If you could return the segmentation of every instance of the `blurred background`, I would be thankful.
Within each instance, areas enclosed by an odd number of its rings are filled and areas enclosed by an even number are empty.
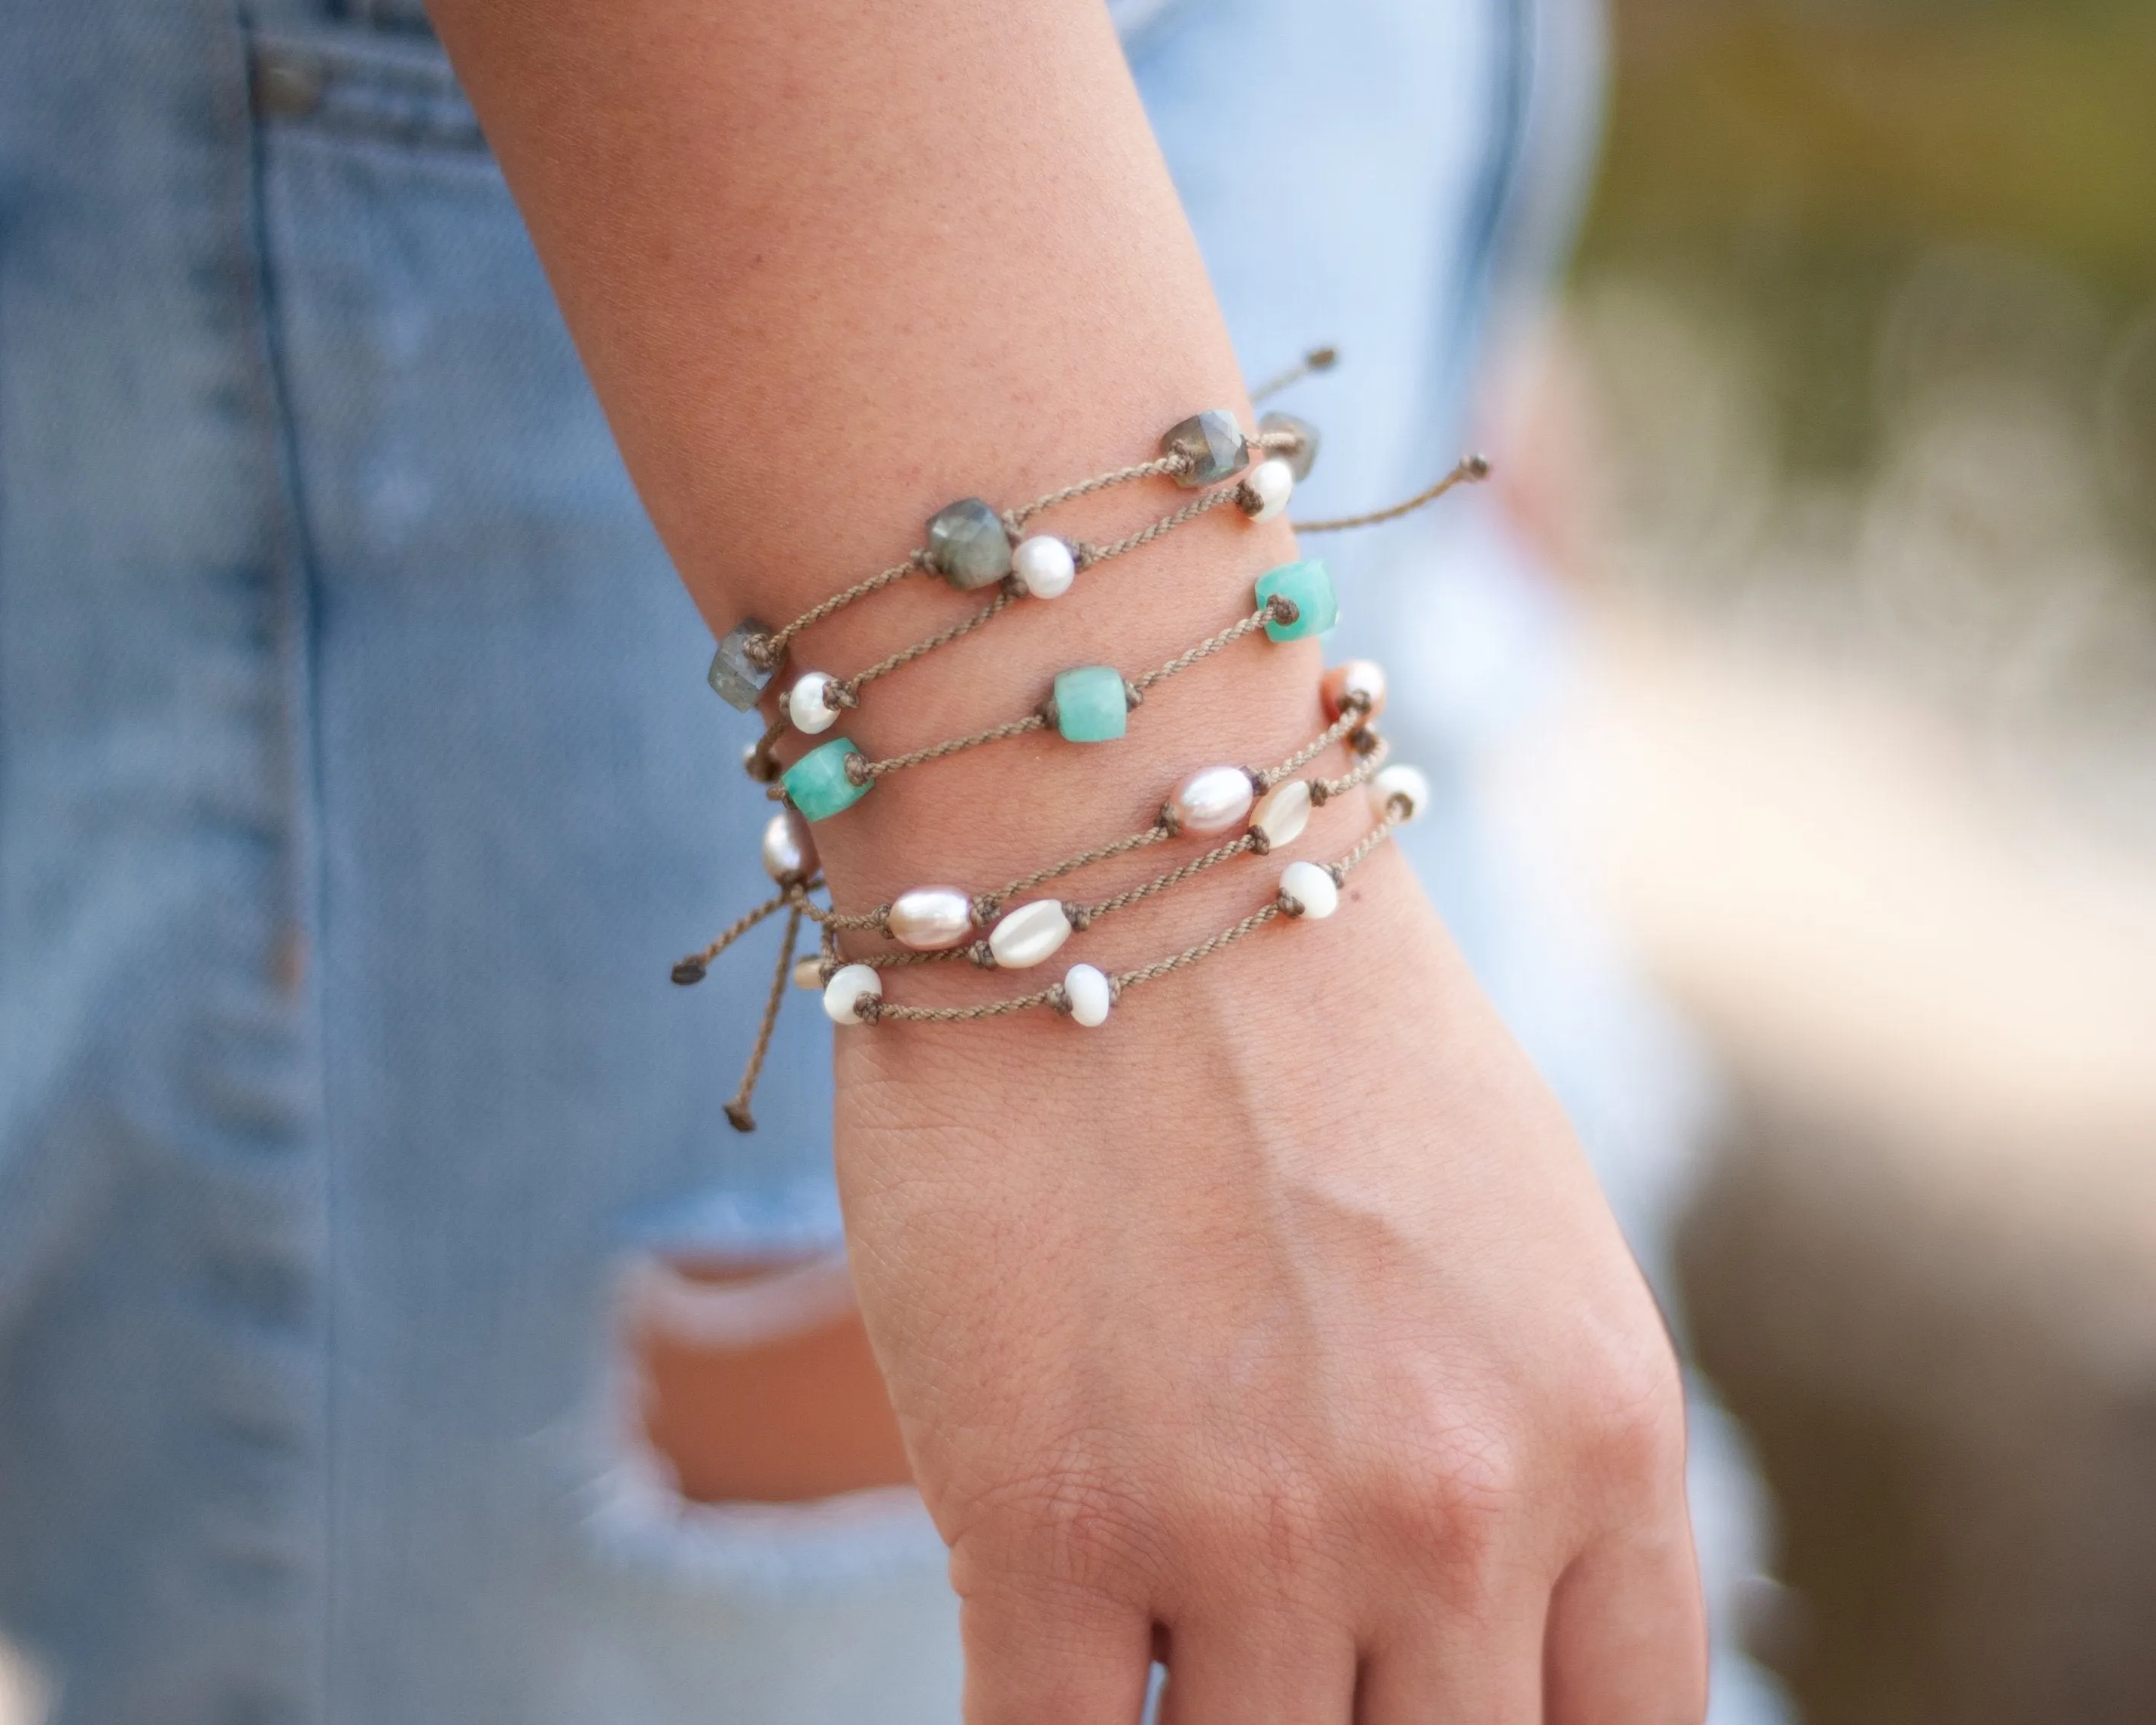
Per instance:
[[[1779,1584],[1755,1588],[1744,1634],[1813,1725],[2156,1721],[2156,6],[2145,0],[1614,0],[1614,83],[1602,177],[1563,304],[1508,354],[1491,432],[1519,517],[1585,599],[1577,687],[1492,769],[1491,795],[1536,852],[1558,856],[1707,1041],[1727,1081],[1708,1177],[1683,1229],[1682,1279],[1696,1353],[1751,1435],[1777,1507]]]

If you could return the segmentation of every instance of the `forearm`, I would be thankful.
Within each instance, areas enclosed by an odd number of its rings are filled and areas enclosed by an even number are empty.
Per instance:
[[[1244,406],[1236,361],[1103,8],[1091,0],[860,8],[824,1],[782,8],[448,0],[439,22],[509,175],[645,502],[716,634],[748,614],[776,624],[906,554],[932,510],[968,493],[1007,506],[1091,472],[1150,455],[1167,424],[1206,406]],[[1246,647],[1162,690],[1112,751],[1054,749],[1035,737],[894,778],[817,835],[841,899],[863,904],[924,879],[983,884],[1107,835],[1190,764],[1277,758],[1310,730],[1314,650]],[[1286,531],[1226,510],[1081,581],[1063,600],[1017,608],[988,630],[880,684],[844,732],[873,754],[910,747],[1026,712],[1065,664],[1108,660],[1131,672],[1163,660],[1247,609],[1250,579],[1293,553]],[[969,603],[932,578],[901,583],[798,642],[793,665],[848,674],[963,614]],[[1081,506],[1075,519],[1120,531],[1184,496],[1161,483]]]

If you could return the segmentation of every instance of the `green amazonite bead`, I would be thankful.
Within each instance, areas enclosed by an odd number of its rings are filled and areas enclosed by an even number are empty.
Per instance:
[[[1270,639],[1279,643],[1318,636],[1332,629],[1337,619],[1337,605],[1332,583],[1324,562],[1319,559],[1306,559],[1278,567],[1265,574],[1255,583],[1256,599],[1262,605],[1277,595],[1293,602],[1300,613],[1296,621],[1287,624],[1269,620],[1263,627]]]
[[[1128,708],[1121,672],[1110,666],[1088,666],[1065,670],[1056,676],[1053,688],[1057,726],[1063,738],[1075,742],[1089,743],[1113,740],[1125,735]]]
[[[804,756],[783,775],[782,782],[788,799],[803,817],[812,822],[823,820],[848,808],[868,793],[874,782],[857,785],[846,775],[846,758],[860,752],[843,736],[824,743]]]

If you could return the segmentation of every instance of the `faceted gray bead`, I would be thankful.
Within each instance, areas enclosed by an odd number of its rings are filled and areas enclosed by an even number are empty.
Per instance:
[[[998,514],[983,501],[970,497],[951,504],[937,512],[927,525],[927,547],[931,565],[960,590],[973,590],[1000,581],[1012,569],[1012,549],[1008,531]]]
[[[1291,433],[1301,440],[1297,447],[1273,452],[1287,462],[1298,485],[1309,476],[1319,448],[1319,433],[1314,425],[1291,414],[1270,411],[1260,418],[1260,433]]]
[[[1163,455],[1183,455],[1189,464],[1178,477],[1178,484],[1191,488],[1214,484],[1243,470],[1248,458],[1242,432],[1230,412],[1208,409],[1173,426],[1163,438],[1161,446]]]
[[[762,669],[747,655],[747,646],[749,639],[771,633],[755,619],[743,619],[719,642],[706,678],[712,690],[731,706],[744,712],[754,707],[777,668]]]

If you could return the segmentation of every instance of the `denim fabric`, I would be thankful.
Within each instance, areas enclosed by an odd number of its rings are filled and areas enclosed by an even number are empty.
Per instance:
[[[818,1251],[837,1239],[821,1015],[788,1014],[746,1139],[720,1120],[764,981],[744,963],[684,996],[665,971],[762,883],[752,840],[766,810],[737,767],[743,727],[702,685],[709,641],[635,502],[498,172],[415,5],[269,3],[244,18],[223,0],[0,0],[0,1625],[53,1676],[64,1725],[560,1725],[935,1721],[955,1717],[958,1657],[941,1548],[910,1493],[875,1493],[792,1509],[680,1505],[622,1440],[608,1301],[625,1260],[653,1248]],[[1450,448],[1492,282],[1530,254],[1533,185],[1557,208],[1578,159],[1532,148],[1570,5],[1159,0],[1128,8],[1134,64],[1252,372],[1336,337],[1354,362],[1297,402],[1327,432],[1312,506],[1368,503]],[[1465,809],[1430,824],[1446,855],[1473,850]],[[1368,592],[1403,591],[1373,550]]]

